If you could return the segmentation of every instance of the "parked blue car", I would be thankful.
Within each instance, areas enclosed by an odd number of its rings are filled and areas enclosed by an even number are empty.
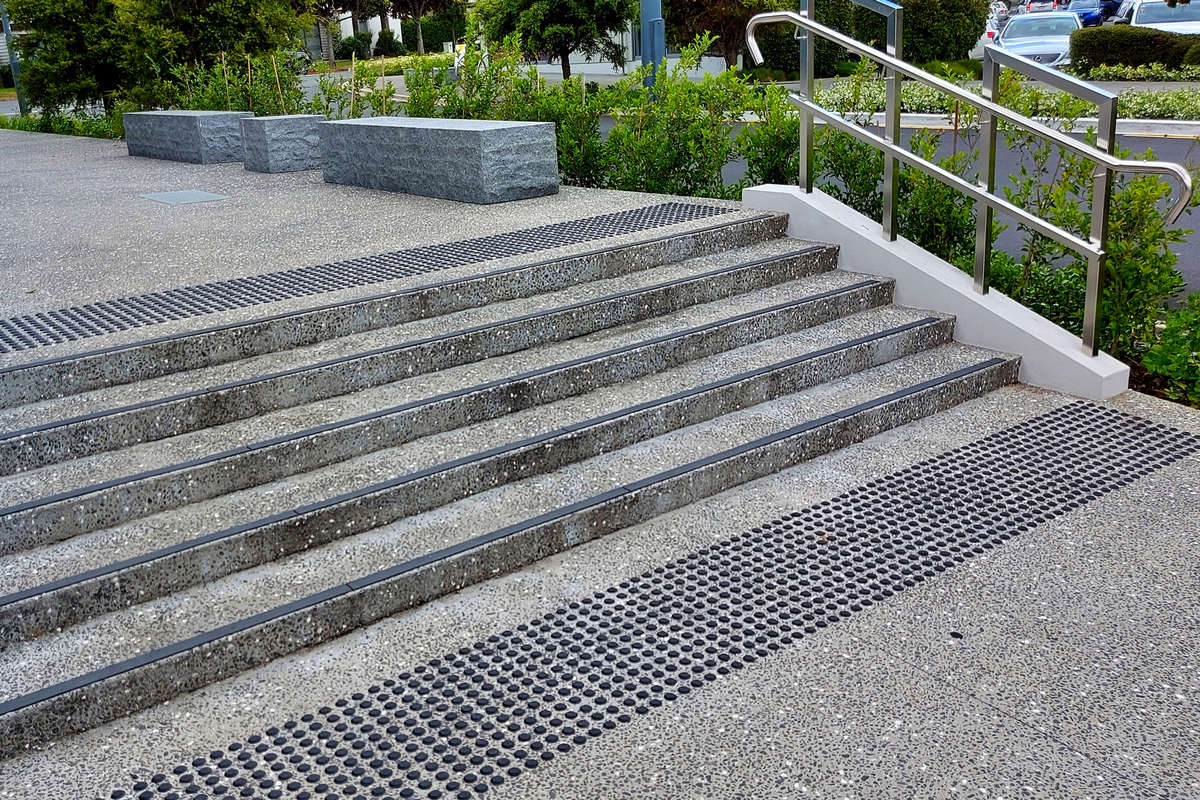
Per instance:
[[[1101,25],[1106,15],[1101,0],[1070,0],[1067,10],[1076,13],[1083,27],[1091,27]]]

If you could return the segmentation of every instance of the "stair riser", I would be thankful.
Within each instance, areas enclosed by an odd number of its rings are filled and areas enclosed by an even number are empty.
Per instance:
[[[747,378],[742,381],[647,408],[578,431],[564,432],[528,446],[508,449],[462,465],[428,474],[369,495],[285,518],[115,573],[18,601],[0,609],[0,642],[11,642],[170,593],[190,585],[262,564],[286,555],[437,508],[473,494],[574,463],[707,420],[950,341],[952,322],[943,320]]]
[[[619,529],[635,525],[666,512],[977,397],[1016,379],[1017,362],[1011,359],[896,398],[886,403],[830,419],[826,424],[752,448],[741,448],[653,481],[639,481],[556,518],[502,532],[435,557],[429,556],[388,571],[388,577],[375,576],[324,592],[316,606],[310,599],[258,617],[253,626],[238,625],[191,642],[189,647],[171,655],[148,656],[142,663],[112,674],[0,716],[0,757],[10,756],[24,748],[66,734],[81,731],[329,639],[475,583],[521,568],[535,561]]]
[[[469,279],[453,280],[291,314],[279,315],[247,323],[182,334],[133,346],[108,349],[0,371],[0,407],[8,407],[218,364],[475,307],[562,289],[574,284],[623,275],[649,267],[747,246],[784,235],[787,219],[775,215],[663,237],[633,245],[604,248],[567,258],[500,270]]]
[[[504,383],[429,402],[394,413],[277,443],[234,452],[224,457],[80,496],[0,515],[0,525],[5,531],[0,544],[0,555],[18,552],[162,511],[230,493],[419,438],[587,392],[606,385],[633,379],[718,353],[800,330],[851,313],[888,304],[891,296],[890,282],[785,308],[779,308],[639,347]]]
[[[276,410],[306,404],[408,378],[660,316],[686,308],[802,278],[834,267],[831,252],[814,248],[802,254],[752,265],[732,267],[715,274],[684,279],[626,296],[616,296],[587,304],[415,343],[322,366],[274,376],[56,426],[0,441],[0,474],[9,474],[198,430]]]

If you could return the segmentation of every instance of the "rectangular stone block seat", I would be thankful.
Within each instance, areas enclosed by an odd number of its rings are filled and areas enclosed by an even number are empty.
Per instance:
[[[555,132],[553,123],[388,117],[320,122],[321,157],[324,181],[481,204],[529,198],[557,193],[559,184]]]
[[[254,114],[242,111],[216,111],[167,110],[126,113],[123,118],[129,155],[202,164],[242,161],[243,155],[241,120]]]
[[[317,169],[321,167],[318,124],[326,118],[322,115],[296,115],[249,117],[241,119],[245,169],[258,172],[275,173]]]

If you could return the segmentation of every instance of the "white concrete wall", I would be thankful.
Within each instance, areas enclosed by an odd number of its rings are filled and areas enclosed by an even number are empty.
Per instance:
[[[766,185],[745,189],[742,203],[750,208],[789,213],[788,236],[839,244],[841,268],[889,277],[896,281],[895,300],[900,305],[942,312],[956,316],[955,338],[963,342],[1021,356],[1020,381],[1027,383],[1094,400],[1106,399],[1128,389],[1129,369],[1125,364],[1103,353],[1095,357],[1084,354],[1079,338],[995,290],[985,295],[975,292],[972,277],[905,239],[889,242],[882,237],[880,225],[818,190],[807,195],[796,186]]]
[[[379,32],[382,28],[379,17],[377,15],[365,20],[360,20],[360,29],[368,29],[372,35],[372,49],[374,48]],[[339,21],[342,38],[347,38],[353,34],[349,15],[342,17]],[[389,16],[391,27],[397,42],[402,42],[401,20],[393,16]],[[427,52],[441,52],[441,42],[433,43],[425,42]]]

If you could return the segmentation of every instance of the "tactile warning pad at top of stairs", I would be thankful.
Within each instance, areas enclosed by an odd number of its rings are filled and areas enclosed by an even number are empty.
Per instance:
[[[671,202],[459,241],[444,243],[272,273],[229,279],[4,319],[0,319],[0,353],[7,353],[114,333],[157,323],[373,284],[491,260],[518,256],[677,224],[729,213],[735,209],[694,203]]]
[[[1199,437],[1090,403],[1077,401],[748,531],[449,654],[276,727],[111,793],[112,798],[254,797],[259,798],[475,798],[616,728],[742,668],[975,556],[1200,450]]]

